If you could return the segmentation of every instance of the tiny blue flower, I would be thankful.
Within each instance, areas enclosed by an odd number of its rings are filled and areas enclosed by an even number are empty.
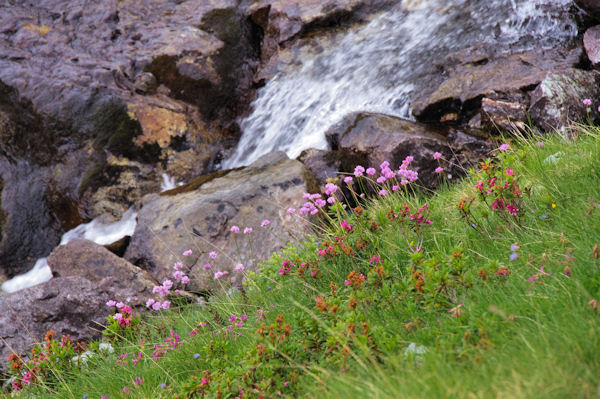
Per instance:
[[[517,244],[512,244],[510,248],[513,252],[517,251],[518,247],[517,248]]]
[[[197,353],[193,355],[194,359],[197,359],[201,356],[199,355],[201,354]]]
[[[512,254],[511,252],[510,259],[512,261],[514,261],[518,259],[518,257],[517,253],[513,252]]]
[[[86,399],[88,396],[87,392],[86,394],[83,395],[82,399]]]
[[[267,289],[270,290],[273,288],[270,286],[269,285]]]
[[[548,218],[548,215],[543,215],[539,217],[541,218],[539,219],[544,220]]]
[[[163,382],[163,383],[160,384],[160,388],[165,389],[166,385],[167,384]]]

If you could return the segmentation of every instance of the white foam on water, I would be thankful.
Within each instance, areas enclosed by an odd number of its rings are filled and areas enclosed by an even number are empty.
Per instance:
[[[161,192],[167,191],[176,188],[175,179],[176,178],[172,177],[165,173],[163,173],[162,176],[163,182],[162,180],[161,187]]]
[[[80,238],[86,239],[100,245],[105,245],[113,243],[124,237],[133,235],[137,223],[136,219],[137,213],[132,209],[128,209],[119,221],[112,223],[102,223],[95,219],[88,223],[82,224],[67,232],[62,237],[59,245],[64,245],[73,239]],[[18,275],[3,283],[1,287],[2,291],[10,293],[42,283],[52,278],[52,274],[45,257],[37,260],[33,268],[24,274]]]
[[[128,235],[131,236],[133,233],[137,224],[136,219],[137,213],[132,209],[128,209],[119,221],[112,223],[103,223],[95,219],[88,223],[80,225],[64,234],[59,245],[64,245],[76,238],[82,238],[96,243],[100,245],[105,245],[113,243]]]
[[[395,9],[382,14],[363,26],[351,29],[341,38],[316,55],[301,56],[296,66],[277,75],[259,90],[250,115],[239,121],[243,134],[233,155],[222,163],[224,168],[248,165],[264,154],[277,150],[284,150],[292,159],[308,148],[327,149],[324,131],[350,113],[360,111],[375,112],[411,118],[411,95],[422,90],[431,79],[439,76],[439,67],[448,54],[486,43],[519,50],[536,47],[549,47],[577,36],[576,18],[568,13],[571,0],[406,0]]]
[[[37,260],[33,268],[24,274],[18,275],[3,283],[1,286],[2,291],[10,293],[42,283],[51,279],[52,278],[52,274],[45,257]]]

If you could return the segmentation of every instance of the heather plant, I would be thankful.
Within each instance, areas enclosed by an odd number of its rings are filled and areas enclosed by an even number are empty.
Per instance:
[[[304,207],[286,212],[318,223],[319,232],[284,248],[254,270],[246,269],[247,259],[226,259],[215,250],[206,259],[213,282],[222,283],[223,290],[212,294],[205,303],[177,302],[178,290],[184,289],[185,257],[174,267],[172,284],[163,281],[157,290],[161,305],[155,310],[153,300],[131,336],[120,331],[112,353],[101,352],[84,364],[63,364],[54,371],[62,378],[55,385],[31,385],[29,392],[43,396],[71,397],[208,397],[332,397],[594,397],[597,393],[600,344],[598,301],[600,297],[600,221],[598,217],[600,143],[597,128],[586,127],[577,142],[566,143],[560,138],[514,140],[495,151],[492,158],[458,184],[443,187],[433,195],[418,189],[418,176],[410,167],[410,157],[395,169],[384,162],[378,169],[357,166],[354,174],[328,183],[320,193],[306,193]],[[225,269],[245,275],[243,284],[226,284]],[[252,239],[245,229],[271,228],[265,221],[259,226],[237,227],[236,239]],[[466,198],[466,207],[457,212],[456,204]],[[120,322],[113,317],[111,322],[124,330]],[[550,158],[560,150],[560,159]]]

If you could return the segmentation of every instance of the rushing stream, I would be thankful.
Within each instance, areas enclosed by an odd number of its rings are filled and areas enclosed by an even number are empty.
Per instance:
[[[366,25],[352,29],[319,54],[305,59],[294,69],[276,76],[260,89],[251,114],[240,122],[243,135],[233,156],[224,162],[224,168],[250,164],[262,155],[275,150],[283,150],[291,157],[297,157],[305,148],[325,149],[327,145],[324,136],[325,130],[348,113],[359,111],[377,112],[411,118],[410,94],[419,90],[434,76],[439,75],[438,66],[447,54],[482,44],[492,44],[497,48],[510,50],[552,46],[576,37],[578,28],[574,16],[568,12],[572,0],[406,0],[395,8],[378,16]]]

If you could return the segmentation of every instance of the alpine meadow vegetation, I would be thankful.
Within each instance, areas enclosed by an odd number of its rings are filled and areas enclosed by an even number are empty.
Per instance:
[[[600,396],[600,311],[600,127],[576,126],[574,141],[556,135],[507,138],[485,161],[468,171],[465,178],[451,185],[443,171],[449,168],[442,153],[434,153],[441,187],[434,192],[419,186],[418,173],[411,168],[412,156],[399,165],[381,164],[378,170],[357,165],[353,174],[328,182],[321,193],[306,193],[303,207],[285,212],[314,222],[314,233],[263,260],[256,271],[246,267],[248,259],[234,259],[233,272],[245,275],[242,285],[232,285],[220,263],[233,261],[214,251],[207,255],[204,268],[221,288],[200,302],[190,300],[186,293],[188,257],[194,250],[194,241],[173,267],[173,277],[154,288],[161,300],[149,299],[142,315],[117,297],[106,304],[113,309],[100,342],[77,343],[49,332],[29,354],[13,354],[7,361],[12,378],[4,389],[6,397],[106,398],[274,398],[278,397],[351,398],[441,398],[445,397],[586,398]],[[234,240],[251,240],[255,229],[271,229],[269,219],[256,226],[230,226]]]

